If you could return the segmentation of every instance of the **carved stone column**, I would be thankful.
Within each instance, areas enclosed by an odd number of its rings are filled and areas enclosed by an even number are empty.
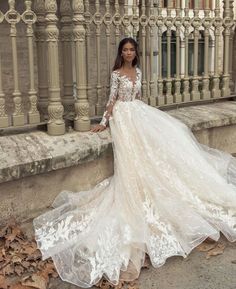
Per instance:
[[[105,25],[106,43],[106,57],[107,73],[106,92],[106,102],[109,97],[110,91],[110,84],[111,66],[111,60],[110,62],[111,56],[111,34],[112,16],[110,10],[111,9],[110,2],[109,0],[106,0],[105,5],[105,14],[103,20]]]
[[[75,105],[75,111],[76,115],[75,117],[74,124],[75,130],[82,131],[86,131],[90,130],[89,105],[87,97],[86,76],[86,64],[85,41],[85,30],[84,26],[85,22],[83,12],[84,14],[84,9],[83,0],[72,0],[72,6],[74,14],[74,18],[73,19],[74,23],[74,27],[73,31],[75,44],[75,51],[76,79],[77,85],[76,89],[77,93],[77,97]]]
[[[46,20],[47,25],[46,29],[48,48],[48,56],[49,90],[49,99],[48,112],[49,116],[48,125],[48,133],[51,135],[60,135],[65,133],[65,123],[63,119],[63,115],[64,109],[61,102],[60,93],[59,67],[58,44],[58,39],[59,33],[58,29],[56,25],[58,20],[56,15],[57,9],[57,4],[56,0],[45,0]]]
[[[2,82],[2,78],[1,61],[1,53],[0,56],[0,128],[3,128],[8,127],[9,123],[8,122],[8,117],[6,113],[5,104],[5,95],[3,91]],[[4,14],[0,11],[0,23],[3,22],[4,18]]]
[[[87,80],[87,95],[89,103],[89,115],[92,117],[96,115],[96,111],[97,97],[92,91],[93,79],[92,80],[89,74],[90,72],[90,64],[91,66],[90,60],[90,56],[92,52],[93,47],[92,46],[92,41],[91,34],[92,36],[91,29],[91,23],[93,22],[93,18],[91,13],[90,10],[90,5],[89,0],[85,0],[84,3],[85,11],[84,15],[85,19],[86,35],[86,58],[87,76],[86,74]],[[108,79],[107,90],[107,94],[109,93],[110,89],[109,81]],[[110,54],[110,50],[109,53],[107,54]],[[109,75],[110,77],[110,72]]]
[[[28,41],[28,50],[29,64],[30,84],[30,88],[28,93],[29,95],[30,109],[28,113],[28,123],[31,124],[36,124],[40,122],[40,117],[39,112],[37,108],[37,93],[35,87],[34,63],[33,39],[33,29],[32,25],[36,22],[36,17],[35,13],[31,10],[32,5],[32,1],[30,0],[24,0],[25,4],[26,10],[22,15],[22,19],[27,26],[27,30],[26,33]]]
[[[189,102],[190,100],[190,94],[189,89],[190,91],[190,85],[188,68],[188,64],[189,58],[188,60],[189,42],[189,36],[190,32],[189,29],[191,25],[191,19],[189,16],[189,2],[190,1],[186,0],[185,5],[184,12],[185,10],[185,15],[183,19],[183,26],[185,27],[184,34],[185,39],[184,41],[185,45],[184,56],[185,54],[184,61],[184,71],[183,90],[183,102]]]
[[[48,120],[48,73],[47,66],[48,68],[47,59],[47,51],[46,32],[45,27],[46,29],[45,14],[45,7],[44,0],[34,0],[34,10],[37,16],[37,19],[35,27],[35,32],[37,47],[37,56],[38,78],[38,105],[40,113],[44,120]]]
[[[224,57],[223,76],[222,95],[222,97],[227,96],[228,96],[231,94],[230,89],[230,84],[229,65],[229,55],[230,51],[229,51],[230,31],[233,24],[233,20],[231,17],[230,6],[230,2],[229,0],[225,0],[223,1],[224,5],[224,17],[223,21],[224,31]]]
[[[154,45],[154,28],[156,24],[156,19],[154,13],[154,9],[153,0],[150,0],[149,9],[149,17],[148,21],[150,40],[150,50],[149,48],[150,54],[150,79],[149,83],[150,95],[150,105],[155,106],[156,106],[157,102],[157,100],[155,94],[155,90],[154,73],[153,69],[154,65],[153,49]]]
[[[209,35],[210,35],[209,31],[212,24],[212,18],[210,17],[209,0],[205,0],[204,18],[203,22],[204,30],[204,70],[203,85],[201,93],[201,98],[204,99],[209,99],[211,98],[211,94],[209,88],[210,81],[209,80]]]
[[[175,86],[174,101],[175,103],[179,103],[182,102],[182,96],[180,92],[181,83],[180,80],[180,73],[181,69],[180,64],[180,31],[182,24],[182,20],[180,8],[180,0],[176,0],[176,17],[174,18],[174,22],[176,29],[176,73]]]
[[[171,5],[170,0],[168,0],[167,3],[167,16],[164,21],[167,29],[167,34],[166,32],[167,38],[167,69],[166,88],[166,104],[170,104],[173,103],[172,86],[171,67],[171,39],[172,33],[171,29],[173,25],[173,19],[171,15]]]
[[[70,119],[74,117],[74,106],[73,89],[73,85],[72,62],[72,11],[71,7],[70,0],[61,0],[60,5],[61,18],[60,21],[61,25],[60,38],[62,43],[63,65],[63,80],[64,92],[63,96],[62,101],[64,108],[64,113],[66,117]]]
[[[137,38],[137,36],[139,24],[139,13],[138,4],[138,0],[133,0],[132,13],[133,15],[132,16],[131,23],[133,27],[133,36],[136,40]]]
[[[191,100],[195,101],[200,99],[199,85],[198,68],[198,55],[199,35],[199,29],[201,25],[201,20],[199,16],[198,0],[194,0],[194,16],[191,22],[194,29],[193,36],[194,34],[194,60],[193,71],[194,69],[192,84],[191,96]]]
[[[120,28],[122,21],[121,15],[120,13],[120,9],[119,0],[115,0],[112,2],[114,3],[115,13],[113,17],[113,22],[115,26],[115,35],[116,47],[118,47],[120,40],[120,34],[121,36]],[[115,1],[115,3],[113,2]]]
[[[141,13],[140,20],[141,38],[142,56],[141,61],[142,59],[142,97],[144,102],[148,103],[147,79],[146,68],[146,28],[148,23],[148,19],[146,15],[146,13],[145,0],[142,0],[141,3]]]
[[[162,15],[161,16],[162,10],[162,6],[161,1],[158,1],[158,14],[157,18],[158,36],[158,72],[157,89],[158,93],[157,104],[159,106],[161,106],[165,104],[165,99],[163,93],[163,86],[162,67],[162,36],[164,23],[164,19]]]
[[[212,96],[213,98],[217,98],[221,97],[221,92],[219,86],[220,81],[219,78],[219,44],[221,31],[222,25],[222,18],[220,17],[220,13],[219,0],[216,0],[215,11],[215,16],[214,20],[213,25],[215,29],[215,38],[214,57],[214,75],[212,81],[212,91],[211,89]]]
[[[96,111],[97,115],[102,115],[102,114],[104,110],[102,94],[101,75],[101,31],[102,19],[102,15],[100,11],[100,5],[99,0],[96,0],[95,5],[96,9],[96,13],[94,15],[94,20],[93,18],[94,23],[96,26],[96,50],[97,70],[97,96]]]
[[[5,15],[6,22],[7,21],[10,25],[10,35],[12,46],[12,51],[13,71],[14,87],[13,98],[14,106],[15,106],[12,118],[13,122],[13,126],[20,126],[24,125],[24,117],[22,101],[22,97],[21,93],[19,89],[19,82],[18,65],[17,44],[16,39],[17,35],[16,24],[19,23],[20,19],[20,15],[15,9],[15,0],[8,0],[9,8],[9,9]]]

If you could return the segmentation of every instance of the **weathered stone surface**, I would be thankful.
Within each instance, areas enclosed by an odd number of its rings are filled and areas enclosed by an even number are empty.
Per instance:
[[[38,131],[8,136],[4,136],[0,137],[0,183],[21,178],[27,176],[48,172],[50,171],[77,165],[89,160],[94,160],[111,145],[111,138],[108,130],[107,130],[99,134],[95,134],[90,132],[84,133],[73,132],[60,136],[50,136],[46,133]]]
[[[215,127],[219,127],[236,124],[236,101],[226,101],[224,102],[220,102],[211,104],[199,105],[191,106],[172,110],[168,111],[169,114],[185,123],[192,131],[196,131]]]
[[[55,170],[50,172],[34,175],[27,177],[21,178],[17,180],[0,183],[0,218],[1,222],[8,219],[12,215],[20,222],[34,218],[46,210],[48,210],[56,196],[62,191],[66,190],[69,191],[76,192],[84,190],[88,190],[104,179],[112,175],[113,171],[113,160],[112,149],[108,148],[105,152],[101,153],[95,160],[82,163],[82,164],[62,169]]]

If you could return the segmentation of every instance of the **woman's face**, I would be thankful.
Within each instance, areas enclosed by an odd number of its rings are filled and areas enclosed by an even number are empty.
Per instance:
[[[129,43],[124,44],[123,48],[122,49],[122,56],[124,60],[124,62],[132,63],[136,55],[135,47],[132,45],[134,44],[132,44],[128,42]]]

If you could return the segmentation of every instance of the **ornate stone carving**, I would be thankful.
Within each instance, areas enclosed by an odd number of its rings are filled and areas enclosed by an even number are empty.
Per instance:
[[[48,126],[48,133],[54,135],[59,135],[65,133],[65,124],[63,119],[63,115],[64,109],[61,103],[60,93],[59,72],[58,40],[59,32],[57,26],[56,27],[57,22],[57,18],[56,14],[57,10],[57,0],[47,0],[45,3],[47,28],[46,26],[48,49],[48,66],[49,88],[49,98],[48,113],[49,117]]]
[[[48,14],[49,13],[54,13],[52,14],[56,13],[57,9],[57,4],[56,0],[46,0],[45,3],[45,8]]]
[[[16,98],[15,96],[13,100],[15,107],[15,109],[13,115],[16,116],[23,115],[23,112],[22,101],[21,97],[16,96]]]
[[[5,105],[5,99],[4,98],[0,98],[0,119],[2,117],[6,117],[7,115],[6,116]]]
[[[48,111],[49,119],[48,123],[50,124],[51,123],[60,124],[64,124],[64,122],[62,118],[64,111],[64,110],[63,106],[59,103],[50,103],[48,106]]]
[[[84,13],[84,9],[83,0],[72,0],[72,8],[74,12],[74,13],[78,13],[80,14]]]
[[[56,42],[58,41],[59,33],[58,29],[56,27],[52,28],[50,26],[50,29],[46,28],[48,29],[46,29],[47,41]]]
[[[0,22],[1,24],[4,20],[4,15],[0,10]]]
[[[85,30],[80,28],[77,28],[77,29],[73,31],[74,39],[75,41],[84,42],[85,40]]]

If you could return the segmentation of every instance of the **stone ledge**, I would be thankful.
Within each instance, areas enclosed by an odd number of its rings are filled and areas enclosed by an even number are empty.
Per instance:
[[[109,130],[96,134],[90,132],[80,133],[74,131],[61,136],[50,136],[44,132],[38,131],[8,136],[4,136],[0,137],[0,183],[19,179],[24,177],[48,172],[59,169],[70,167],[89,161],[95,160],[105,151],[111,146],[111,138]],[[198,131],[211,128],[218,127],[228,126],[236,124],[236,101],[228,101],[218,103],[194,106],[170,110],[167,113],[183,122],[194,131]]]
[[[185,123],[192,131],[197,131],[201,130],[215,127],[219,127],[236,124],[236,101],[223,101],[225,102],[220,102],[202,105],[198,105],[186,107],[175,109],[168,111],[169,114]]]
[[[96,159],[111,146],[111,139],[109,129],[101,133],[97,134],[89,132],[83,133],[75,132],[71,132],[61,136],[49,136],[46,132],[37,131],[9,136],[4,136],[0,137],[0,183],[18,179],[24,177],[48,172],[77,165],[89,161]]]

